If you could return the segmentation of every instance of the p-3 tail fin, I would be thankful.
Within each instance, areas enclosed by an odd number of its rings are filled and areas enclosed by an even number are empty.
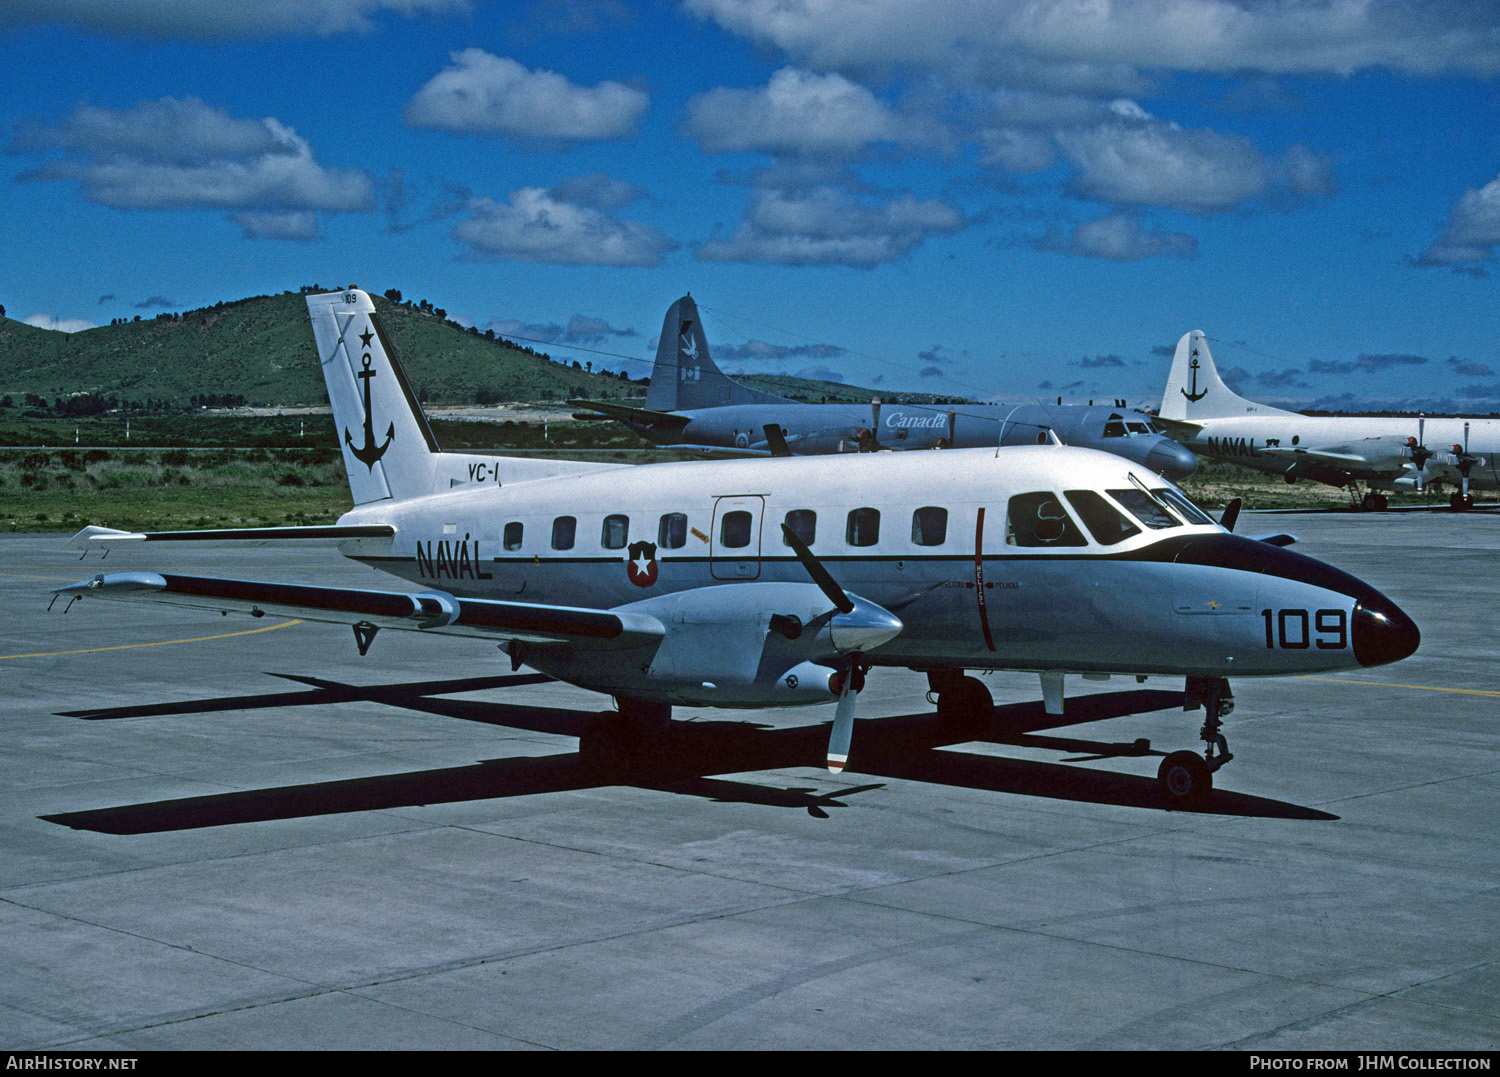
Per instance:
[[[1251,414],[1291,414],[1278,408],[1250,401],[1233,392],[1219,376],[1204,333],[1194,329],[1179,340],[1159,412],[1160,417],[1169,420],[1195,421]]]
[[[319,358],[327,386],[337,433],[355,504],[425,495],[434,491],[434,466],[439,447],[382,329],[370,296],[357,288],[333,293],[306,296]]]
[[[688,411],[730,405],[776,403],[785,403],[786,399],[746,387],[723,374],[710,357],[708,345],[695,302],[688,294],[673,303],[665,317],[646,399],[646,409],[660,412]]]

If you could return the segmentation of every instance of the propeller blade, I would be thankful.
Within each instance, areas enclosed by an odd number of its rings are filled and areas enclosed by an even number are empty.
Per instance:
[[[854,690],[854,671],[852,668],[844,678],[830,735],[826,766],[831,773],[840,773],[846,766],[850,750],[858,692]]]
[[[1242,499],[1234,497],[1226,506],[1220,520],[1221,526],[1228,531],[1233,531],[1242,506]]]
[[[855,607],[853,602],[801,539],[792,529],[783,522],[781,526],[784,538],[806,570],[812,580],[841,613],[851,613]]]

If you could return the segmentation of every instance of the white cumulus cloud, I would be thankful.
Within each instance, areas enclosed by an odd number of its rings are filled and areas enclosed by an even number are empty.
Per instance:
[[[658,230],[639,223],[616,219],[593,207],[561,199],[554,192],[539,188],[523,188],[512,193],[508,203],[482,198],[473,200],[468,208],[471,216],[456,225],[452,234],[478,258],[573,265],[656,266],[677,244]]]
[[[1347,74],[1375,67],[1424,76],[1446,73],[1487,76],[1500,72],[1500,47],[1494,4],[1462,0],[1030,0],[1005,4],[975,0],[762,0],[685,0],[687,9],[811,69],[856,72],[897,69],[925,71],[996,85],[1015,85],[1128,93],[1143,73],[1170,70],[1241,74]]]
[[[73,181],[90,201],[122,209],[223,209],[266,212],[363,211],[373,207],[373,185],[363,171],[326,168],[318,163],[308,142],[275,118],[239,119],[193,98],[164,99],[117,111],[82,106],[61,123],[24,123],[7,149],[13,153],[60,153],[17,178],[29,181]]]
[[[1304,147],[1292,147],[1279,159],[1269,159],[1249,141],[1205,129],[1186,130],[1151,118],[1131,103],[1118,103],[1115,119],[1092,126],[1060,130],[1055,137],[1063,155],[1077,168],[1071,187],[1083,198],[1122,205],[1168,207],[1199,214],[1225,211],[1257,197],[1311,197],[1332,191],[1331,171],[1323,157]]]
[[[904,141],[908,127],[869,90],[837,74],[820,75],[787,67],[774,72],[765,88],[753,90],[718,88],[693,98],[688,104],[686,131],[710,152],[758,151],[825,156],[851,155],[878,141]]]
[[[1451,209],[1443,234],[1416,260],[1416,264],[1431,266],[1457,266],[1488,261],[1494,256],[1494,246],[1500,245],[1500,176],[1480,188],[1468,188]]]
[[[50,314],[38,313],[23,319],[25,324],[44,329],[69,333],[95,328],[95,324],[83,319],[74,319],[60,318]]]
[[[825,187],[803,192],[761,190],[752,192],[744,220],[727,240],[707,240],[695,253],[700,260],[727,262],[767,262],[788,265],[841,265],[868,268],[906,256],[931,236],[956,233],[968,223],[958,209],[941,202],[905,196],[883,204],[869,205],[832,188]]]
[[[409,125],[465,133],[526,139],[574,141],[620,139],[634,134],[638,122],[650,104],[646,92],[611,80],[590,88],[575,85],[557,72],[530,70],[513,59],[497,57],[477,47],[451,53],[452,65],[435,75],[407,104],[403,117]]]

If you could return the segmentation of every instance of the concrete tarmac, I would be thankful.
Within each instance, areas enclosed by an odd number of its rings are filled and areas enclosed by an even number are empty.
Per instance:
[[[347,628],[96,602],[46,612],[50,588],[106,570],[151,569],[397,589],[399,583],[324,551],[118,552],[81,563],[59,535],[0,537],[0,1047],[11,1049],[937,1049],[1492,1050],[1500,1040],[1500,611],[1500,519],[1442,513],[1243,515],[1240,533],[1296,532],[1300,549],[1364,577],[1400,603],[1423,628],[1423,647],[1404,663],[1332,677],[1239,681],[1227,732],[1235,757],[1203,812],[1164,811],[1153,780],[1162,752],[1196,747],[1201,714],[1180,711],[1181,682],[1068,679],[1069,714],[1047,719],[1034,675],[988,676],[1005,736],[943,744],[916,674],[876,670],[863,697],[850,771],[834,777],[819,765],[833,708],[726,714],[679,708],[661,774],[633,785],[591,785],[577,764],[576,732],[605,699],[559,683],[519,683],[491,643],[383,632],[362,659]]]

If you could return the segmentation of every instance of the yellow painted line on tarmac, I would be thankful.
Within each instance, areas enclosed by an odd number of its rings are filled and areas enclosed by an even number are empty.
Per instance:
[[[1493,697],[1500,697],[1500,691],[1441,687],[1380,682],[1312,676],[1302,676],[1297,679],[1360,685],[1465,694]]]
[[[266,632],[303,623],[299,620],[290,620],[276,624],[231,633],[177,640],[101,647],[55,652],[40,652],[24,654],[0,655],[0,660],[38,657],[61,656],[139,648],[203,642]]]

